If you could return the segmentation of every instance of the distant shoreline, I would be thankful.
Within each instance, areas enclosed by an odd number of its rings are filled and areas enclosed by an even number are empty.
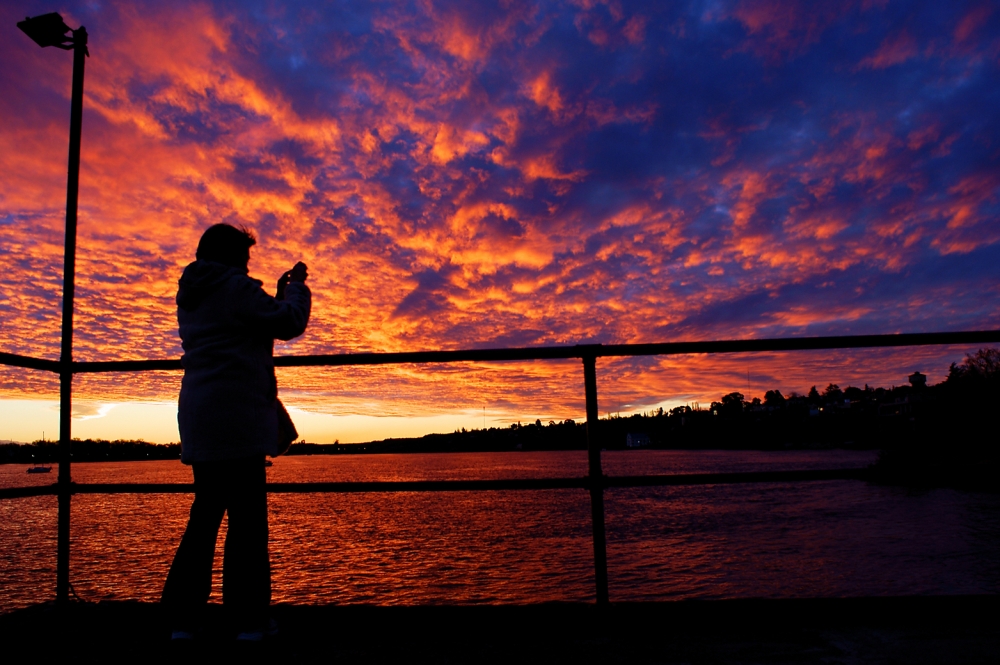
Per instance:
[[[447,434],[432,434],[419,438],[395,438],[356,444],[323,444],[300,442],[293,445],[285,457],[396,454],[448,454],[453,453],[586,451],[586,446],[574,446],[558,441],[548,446],[536,441],[528,447],[514,445],[477,447],[456,445]],[[163,461],[180,459],[180,444],[157,444],[140,441],[117,442],[84,440],[74,440],[73,463]],[[770,451],[877,450],[873,447],[861,447],[850,445],[828,445],[802,444],[776,447],[702,446],[646,446],[631,448],[624,446],[604,447],[604,451],[613,450],[742,451]],[[0,444],[0,464],[38,464],[57,465],[57,443],[46,442],[40,446],[36,444]]]
[[[696,404],[623,417],[614,415],[598,421],[595,432],[572,420],[512,424],[503,428],[485,428],[350,444],[293,443],[287,455],[326,455],[541,451],[584,451],[595,438],[604,450],[726,450],[765,451],[798,450],[879,450],[870,478],[876,482],[913,487],[949,487],[1000,491],[1000,449],[993,434],[1000,409],[1000,349],[982,349],[950,367],[947,379],[938,385],[927,385],[925,375],[916,371],[908,377],[909,385],[881,388],[828,385],[821,393],[814,385],[806,395],[783,395],[775,389],[766,392],[762,401],[733,391],[705,409]],[[86,440],[73,440],[72,462],[165,460],[180,458],[180,444],[153,444],[143,441]],[[30,444],[0,444],[0,463],[51,464],[57,460],[58,443],[38,440]]]

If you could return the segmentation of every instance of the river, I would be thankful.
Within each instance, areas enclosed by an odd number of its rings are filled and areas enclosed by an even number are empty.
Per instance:
[[[943,489],[917,491],[853,481],[823,481],[607,490],[606,499],[610,598],[614,601],[752,597],[833,597],[887,595],[997,593],[1000,589],[1000,496]],[[478,604],[592,600],[594,596],[589,494],[582,490],[273,495],[269,496],[274,602],[309,604]],[[191,495],[83,495],[73,497],[71,581],[82,600],[156,600],[186,521]],[[485,453],[286,457],[277,459],[267,475],[272,482],[578,477],[586,474],[585,452]],[[0,500],[0,612],[52,599],[55,585],[56,497]],[[857,467],[871,463],[875,454],[861,451],[666,451],[605,451],[603,468],[608,475],[627,475]],[[191,482],[190,469],[175,461],[74,464],[72,477],[79,482]],[[56,474],[27,475],[25,465],[0,465],[0,487],[52,483]],[[213,599],[220,598],[221,539]]]

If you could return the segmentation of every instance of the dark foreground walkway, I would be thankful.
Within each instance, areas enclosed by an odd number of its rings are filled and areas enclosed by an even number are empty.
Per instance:
[[[560,604],[508,607],[454,607],[274,606],[274,614],[281,626],[281,635],[265,644],[235,644],[226,631],[219,606],[210,607],[208,633],[201,639],[183,647],[170,643],[156,605],[128,602],[76,604],[63,608],[41,605],[0,616],[0,636],[5,654],[21,652],[21,658],[47,662],[174,662],[233,662],[416,663],[577,663],[999,663],[1000,657],[1000,596],[958,597],[705,601],[621,604],[602,612],[590,605]]]

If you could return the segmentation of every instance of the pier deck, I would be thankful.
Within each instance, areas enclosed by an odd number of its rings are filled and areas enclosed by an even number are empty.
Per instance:
[[[274,606],[273,613],[282,628],[279,636],[263,644],[237,644],[226,630],[220,606],[210,606],[205,636],[183,646],[171,643],[156,604],[132,602],[105,602],[58,606],[45,604],[0,615],[0,637],[9,648],[30,645],[36,657],[65,658],[70,662],[216,660],[232,656],[281,662],[392,663],[632,663],[995,663],[1000,653],[1000,596],[702,601],[616,604],[603,611],[590,604],[458,607]]]

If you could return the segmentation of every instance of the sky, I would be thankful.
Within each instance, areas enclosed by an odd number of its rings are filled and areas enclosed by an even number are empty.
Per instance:
[[[78,360],[178,358],[175,286],[204,229],[217,222],[247,225],[258,235],[249,270],[268,287],[298,259],[309,263],[314,312],[307,333],[275,348],[278,355],[997,329],[1000,323],[1000,9],[990,2],[798,1],[637,2],[424,2],[29,2],[0,4],[0,221],[0,352],[58,358],[71,54],[37,47],[14,26],[27,15],[59,11],[69,25],[88,28],[91,56],[86,63],[74,352]],[[279,370],[281,392],[306,440],[349,442],[528,421],[584,417],[580,362],[552,362]],[[973,347],[932,347],[902,350],[660,357],[598,362],[601,415],[710,401],[728,392],[807,391],[811,385],[899,385],[916,369],[936,382]],[[77,377],[74,434],[175,442],[177,372]],[[56,438],[56,375],[4,367],[0,369],[0,441]]]

